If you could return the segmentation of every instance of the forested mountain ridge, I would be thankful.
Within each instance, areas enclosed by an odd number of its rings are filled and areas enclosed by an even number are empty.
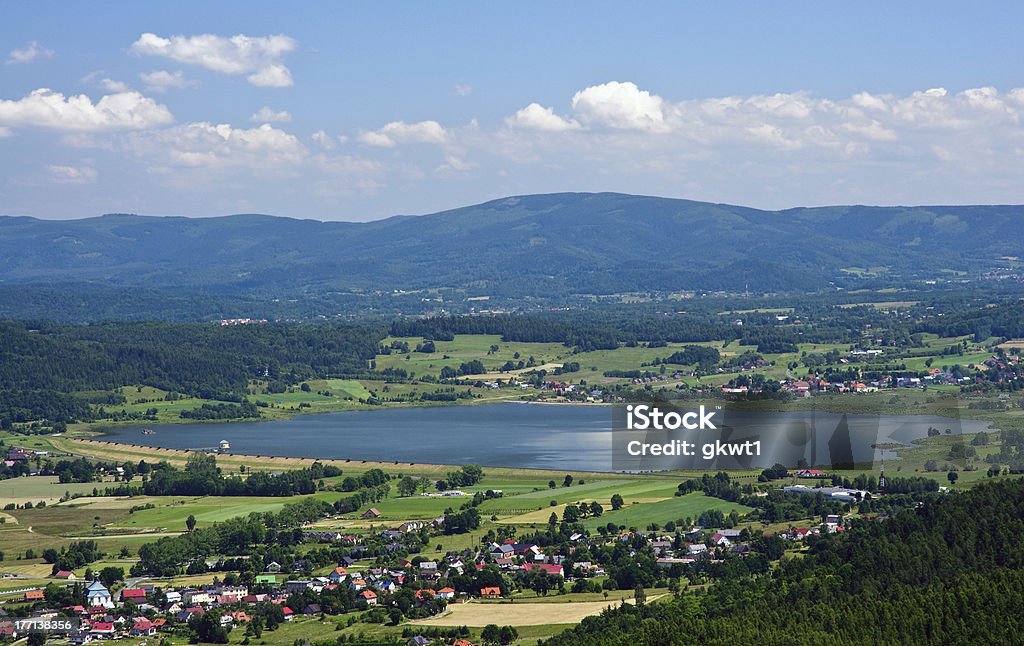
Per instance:
[[[229,294],[327,293],[336,290],[406,290],[446,287],[482,294],[520,296],[580,293],[604,294],[638,290],[814,290],[855,280],[861,270],[874,269],[871,275],[895,282],[937,277],[959,270],[973,274],[1005,264],[1002,258],[1024,256],[1024,241],[1012,234],[1024,220],[1024,206],[865,207],[841,206],[770,211],[684,200],[605,193],[566,193],[513,197],[424,216],[399,216],[367,223],[325,222],[256,215],[198,218],[110,215],[80,220],[59,221],[0,216],[0,283],[94,281],[126,286],[193,287]]]
[[[603,613],[546,642],[550,646],[705,644],[940,644],[1019,643],[1022,626],[1019,604],[1024,595],[1024,479],[987,482],[968,492],[953,495],[920,509],[908,509],[889,521],[863,523],[842,535],[823,536],[803,558],[790,558],[769,575],[757,577],[738,576],[715,583],[706,592],[636,607],[626,605]]]

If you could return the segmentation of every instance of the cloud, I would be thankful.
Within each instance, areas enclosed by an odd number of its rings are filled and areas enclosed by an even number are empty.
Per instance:
[[[78,167],[62,165],[48,165],[48,170],[51,180],[56,183],[81,185],[94,183],[98,176],[98,172],[93,168],[89,166],[84,166]]]
[[[292,115],[286,111],[275,111],[267,106],[264,106],[255,113],[250,116],[249,121],[256,123],[261,123],[288,122],[292,121]]]
[[[658,132],[666,129],[666,117],[664,113],[664,100],[660,97],[638,88],[634,83],[612,81],[607,83],[589,87],[576,93],[572,99],[573,110],[582,122],[616,129]]]
[[[347,143],[348,137],[343,135],[335,137],[333,137],[322,129],[315,132],[311,135],[311,139],[324,150],[330,150],[334,148],[339,144],[343,144]]]
[[[67,131],[98,131],[151,128],[172,123],[174,118],[166,107],[137,92],[131,91],[106,95],[94,104],[86,94],[66,97],[62,94],[46,88],[40,88],[19,100],[0,100],[0,124],[11,126],[26,126],[48,128]]]
[[[553,132],[558,132],[577,129],[581,127],[579,123],[571,119],[566,119],[557,115],[551,107],[546,108],[537,103],[532,103],[505,120],[508,127]]]
[[[293,80],[289,70],[284,65],[278,64],[272,64],[261,69],[257,72],[247,77],[247,79],[253,86],[279,88],[293,86]]]
[[[660,148],[685,146],[687,150],[709,150],[721,145],[765,147],[792,151],[803,147],[831,148],[843,154],[863,154],[884,145],[905,145],[929,132],[931,136],[953,137],[968,131],[986,140],[1000,128],[1008,128],[1007,136],[1021,140],[1020,114],[1024,104],[1024,90],[1014,89],[1002,94],[992,87],[972,88],[954,94],[938,87],[901,96],[861,92],[840,100],[818,98],[805,92],[685,100],[673,103],[630,82],[613,81],[581,89],[572,98],[572,116],[560,117],[553,108],[532,103],[504,120],[509,129],[571,132],[579,144],[601,140],[602,144],[645,145]],[[506,146],[521,158],[527,158],[520,143]],[[631,135],[629,139],[615,139],[616,132]],[[930,149],[930,142],[920,150]]]
[[[179,70],[172,72],[165,70],[157,70],[149,73],[141,73],[139,76],[148,91],[163,93],[172,88],[185,88],[193,85],[195,83],[186,79],[183,72]]]
[[[378,130],[364,133],[359,138],[362,143],[373,146],[384,147],[392,147],[401,143],[422,143],[443,144],[448,141],[448,132],[436,121],[428,120],[414,123],[407,123],[403,121],[390,122]]]
[[[37,41],[30,41],[24,48],[12,50],[9,54],[5,64],[27,64],[42,59],[52,59],[55,55],[55,51],[42,47]]]
[[[227,124],[213,124],[206,122],[193,122],[170,128],[135,133],[128,138],[127,148],[136,154],[174,167],[209,168],[242,167],[268,169],[291,167],[301,164],[309,152],[296,136],[266,124],[249,129],[237,128]]]
[[[293,84],[290,70],[282,63],[282,59],[296,48],[295,40],[285,35],[258,37],[243,35],[226,37],[209,34],[190,36],[179,35],[165,38],[152,33],[143,33],[130,49],[134,54],[164,57],[182,63],[199,66],[218,73],[233,75],[246,74],[250,84],[262,87],[287,87]]]
[[[124,93],[130,91],[129,87],[125,82],[117,81],[107,78],[105,78],[100,81],[100,86],[106,91],[113,93]]]
[[[462,97],[468,96],[472,93],[473,89],[471,85],[467,84],[456,84],[454,91],[455,95]]]
[[[453,171],[460,172],[464,172],[474,168],[474,164],[467,162],[458,156],[449,154],[445,156],[444,163],[438,166],[435,170],[438,172]]]

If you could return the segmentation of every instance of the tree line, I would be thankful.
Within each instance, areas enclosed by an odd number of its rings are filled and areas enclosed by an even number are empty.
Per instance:
[[[549,646],[653,644],[729,644],[742,643],[811,645],[827,643],[862,644],[893,643],[938,644],[963,643],[1015,643],[1024,625],[1019,609],[1024,593],[1024,480],[989,481],[966,493],[945,495],[916,509],[906,509],[884,522],[854,521],[848,531],[815,539],[804,558],[783,559],[771,573],[721,578],[703,593],[680,595],[666,602],[621,607],[584,620],[580,625],[545,642]]]

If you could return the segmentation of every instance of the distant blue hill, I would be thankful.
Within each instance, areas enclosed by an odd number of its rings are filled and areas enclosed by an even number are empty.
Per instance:
[[[117,214],[78,220],[59,221],[0,216],[0,285],[51,284],[85,281],[108,285],[189,288],[228,294],[328,293],[337,290],[409,290],[443,287],[509,297],[582,293],[601,294],[642,290],[731,290],[814,291],[862,279],[866,271],[878,281],[901,284],[965,272],[972,275],[1007,264],[1003,257],[1024,257],[1024,206],[824,207],[772,211],[684,200],[605,193],[565,193],[511,197],[425,216],[402,216],[366,223],[326,222],[256,215],[201,218],[157,217]]]

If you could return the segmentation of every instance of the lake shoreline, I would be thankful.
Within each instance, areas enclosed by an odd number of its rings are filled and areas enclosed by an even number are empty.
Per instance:
[[[212,426],[207,423],[164,424],[148,434],[149,425],[125,425],[110,427],[92,437],[101,442],[175,450],[216,452],[222,440],[229,442],[231,454],[286,458],[436,464],[480,464],[495,468],[519,468],[610,473],[640,471],[765,468],[776,461],[787,464],[801,458],[824,465],[831,461],[830,437],[848,432],[854,462],[877,461],[876,443],[896,442],[908,448],[932,426],[956,427],[956,434],[991,430],[989,420],[953,420],[932,415],[886,415],[855,413],[826,413],[821,411],[765,412],[726,410],[720,427],[685,436],[670,434],[664,437],[617,428],[612,405],[527,402],[499,402],[481,406],[410,407],[371,411],[353,411],[304,415],[284,420],[257,420],[226,422]],[[662,442],[683,438],[704,443],[763,439],[765,448],[738,467],[725,457],[709,462],[693,461],[693,454],[678,454],[669,464],[625,453],[625,441]],[[507,403],[539,403],[535,406],[503,406]]]

